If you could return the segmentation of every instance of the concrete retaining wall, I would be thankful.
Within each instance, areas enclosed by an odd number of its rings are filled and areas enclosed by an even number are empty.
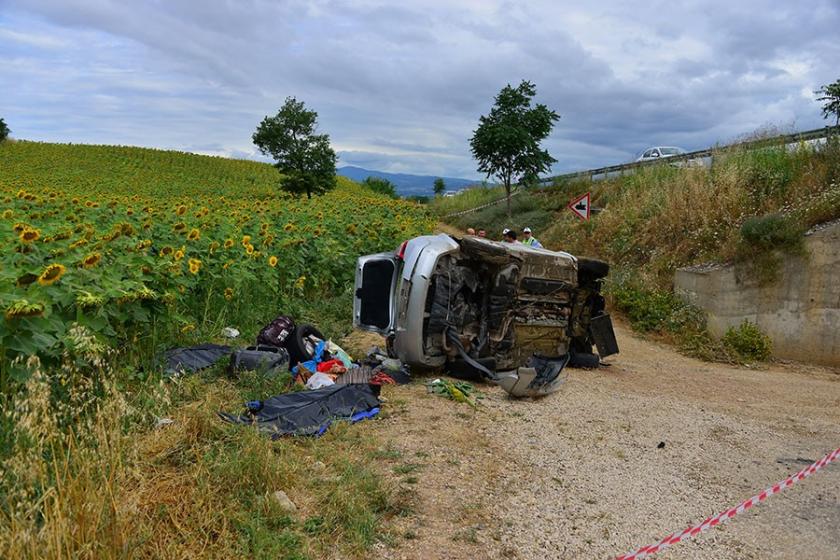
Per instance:
[[[840,366],[840,222],[834,222],[807,234],[805,245],[808,256],[784,256],[777,280],[771,284],[762,286],[745,268],[737,265],[694,267],[678,270],[675,276],[675,291],[679,296],[707,311],[709,328],[712,334],[721,337],[730,326],[737,326],[746,319],[756,323],[773,340],[773,354],[778,357],[836,366]]]

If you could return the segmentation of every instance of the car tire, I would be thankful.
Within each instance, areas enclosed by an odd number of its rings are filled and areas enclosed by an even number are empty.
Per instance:
[[[578,269],[579,283],[581,278],[585,278],[591,281],[606,277],[608,274],[611,266],[606,262],[595,259],[585,258],[578,258]]]
[[[325,340],[324,336],[315,326],[304,324],[297,326],[292,334],[286,342],[286,347],[289,352],[290,358],[290,366],[292,367],[298,363],[310,360],[315,356],[315,344],[309,339],[310,335],[321,340]]]

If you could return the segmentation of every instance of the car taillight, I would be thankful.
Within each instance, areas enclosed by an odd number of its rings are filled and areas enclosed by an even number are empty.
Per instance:
[[[408,241],[404,241],[399,248],[396,253],[396,257],[401,260],[403,261],[406,248]]]

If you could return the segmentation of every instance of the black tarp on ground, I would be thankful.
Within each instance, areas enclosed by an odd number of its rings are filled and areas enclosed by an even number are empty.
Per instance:
[[[189,372],[197,371],[211,366],[225,356],[231,353],[232,347],[208,343],[197,346],[186,348],[175,348],[165,351],[162,357],[165,367],[164,373],[171,376]]]
[[[349,385],[334,385],[320,389],[290,393],[275,396],[261,402],[249,403],[249,412],[238,416],[220,411],[219,415],[223,420],[233,423],[256,425],[260,431],[269,434],[274,438],[284,435],[319,435],[324,432],[332,421],[338,419],[354,421],[370,417],[378,413],[380,401],[367,384],[351,384]]]

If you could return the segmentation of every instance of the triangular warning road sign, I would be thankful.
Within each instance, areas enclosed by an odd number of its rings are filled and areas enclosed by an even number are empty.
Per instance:
[[[586,221],[590,220],[591,193],[588,192],[576,198],[569,203],[568,208],[578,217]]]

